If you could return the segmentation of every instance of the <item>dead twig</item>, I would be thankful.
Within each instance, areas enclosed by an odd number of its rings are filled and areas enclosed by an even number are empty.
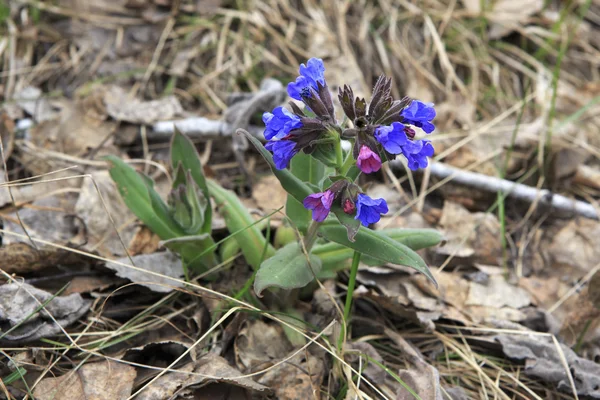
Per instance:
[[[443,163],[433,162],[430,167],[430,174],[442,179],[447,178],[456,183],[470,187],[490,192],[497,192],[499,191],[509,197],[525,201],[529,203],[538,202],[540,206],[567,213],[574,213],[580,216],[596,220],[600,219],[599,214],[592,204],[580,201],[571,199],[562,195],[553,193],[546,189],[539,189],[522,184],[478,173],[466,171],[449,166]],[[396,168],[401,168],[401,161],[393,161],[392,166]]]

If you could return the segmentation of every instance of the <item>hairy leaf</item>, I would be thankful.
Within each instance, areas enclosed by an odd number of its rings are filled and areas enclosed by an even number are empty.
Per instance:
[[[389,237],[382,233],[361,227],[358,231],[353,242],[348,239],[346,228],[335,221],[327,221],[319,228],[319,233],[328,240],[338,243],[357,251],[363,254],[389,263],[407,266],[412,268],[424,274],[435,284],[437,284],[427,266],[420,256],[404,244],[395,241]]]
[[[233,234],[235,233],[234,237],[241,249],[244,256],[249,264],[255,268],[259,267],[263,257],[263,252],[267,258],[275,253],[274,249],[267,241],[257,225],[254,225],[254,220],[245,207],[234,193],[221,187],[218,183],[208,179],[208,187],[218,206],[227,226],[229,231]]]
[[[255,293],[260,296],[263,290],[270,287],[274,287],[288,289],[301,288],[311,282],[321,269],[321,260],[314,255],[306,256],[298,243],[291,243],[277,251],[275,255],[262,263],[256,275],[254,286]]]

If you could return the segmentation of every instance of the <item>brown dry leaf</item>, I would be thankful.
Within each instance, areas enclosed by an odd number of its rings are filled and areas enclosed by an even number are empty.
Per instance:
[[[278,399],[309,399],[318,398],[325,373],[325,366],[323,361],[319,358],[311,354],[307,351],[299,354],[284,363],[277,366],[261,376],[258,382],[267,386],[275,392]]]
[[[89,149],[93,149],[104,143],[107,137],[115,131],[116,127],[116,123],[112,121],[106,121],[103,115],[98,115],[96,110],[89,112],[89,101],[82,100],[74,102],[62,101],[62,108],[58,120],[49,120],[34,126],[31,130],[32,142],[39,148],[52,150],[71,155],[80,155],[84,153]],[[39,156],[39,154],[33,156]]]
[[[144,226],[140,226],[136,228],[132,238],[127,247],[130,255],[146,254],[150,254],[155,252],[159,249],[160,245],[160,237],[152,232],[148,227]]]
[[[359,271],[359,281],[366,285],[373,286],[373,291],[363,288],[359,291],[360,295],[371,299],[392,313],[420,323],[428,329],[435,329],[434,321],[442,318],[457,321],[466,325],[488,321],[502,320],[515,321],[523,321],[528,317],[521,309],[530,305],[531,301],[527,292],[506,282],[500,274],[490,276],[488,280],[488,286],[466,280],[459,273],[438,272],[434,274],[439,285],[436,291],[423,275],[409,275],[397,273],[377,274],[367,271]],[[504,296],[513,296],[506,300]]]
[[[396,345],[412,367],[405,370],[400,370],[398,373],[401,379],[423,399],[442,400],[442,394],[440,386],[440,375],[438,370],[426,362],[420,352],[410,344],[398,333],[386,327],[385,333]],[[397,399],[410,399],[415,398],[401,385],[399,385],[397,381],[393,380],[396,388]],[[391,381],[390,376],[387,381]]]
[[[22,242],[8,244],[0,247],[0,267],[5,273],[21,275],[37,271],[58,265],[71,265],[86,262],[85,257],[70,251],[48,246],[33,248],[30,244]]]
[[[573,280],[577,279],[598,265],[600,258],[600,222],[588,219],[570,220],[554,237],[549,249],[549,254],[556,267],[563,267],[569,272]]]
[[[27,342],[55,335],[61,332],[61,328],[68,326],[83,316],[89,309],[92,301],[84,299],[78,294],[72,294],[68,296],[56,296],[25,283],[8,283],[0,286],[0,322],[5,330],[12,329],[12,331],[4,334],[2,341],[17,342]],[[38,311],[40,305],[48,302],[42,311]],[[54,316],[53,320],[48,314]]]
[[[45,378],[36,386],[34,392],[35,398],[42,400],[78,400],[83,399],[90,400],[123,399],[131,395],[133,384],[136,374],[135,368],[122,363],[111,361],[87,363],[76,371],[71,371],[57,378]]]
[[[104,101],[107,113],[115,120],[138,124],[150,125],[156,122],[166,120],[171,120],[183,112],[183,108],[175,96],[170,96],[164,97],[158,100],[148,101],[142,101],[138,99],[129,97],[127,92],[118,86],[111,86],[106,91],[104,95]]]
[[[189,392],[198,393],[203,393],[200,389],[211,383],[230,384],[249,390],[260,392],[267,392],[268,388],[256,382],[249,378],[239,378],[243,375],[238,370],[230,366],[225,359],[217,355],[208,352],[195,362],[190,363],[179,369],[180,372],[170,372],[162,376],[138,395],[139,400],[176,399],[188,398]],[[198,375],[190,375],[190,371]]]
[[[522,288],[509,284],[502,275],[491,275],[486,285],[474,282],[469,282],[469,290],[465,305],[469,306],[474,305],[499,308],[506,307],[517,309],[528,306],[531,302],[528,293]]]
[[[179,279],[183,276],[183,268],[181,260],[175,255],[167,251],[150,254],[141,254],[132,257],[133,263],[136,267],[153,273],[153,274],[144,272],[115,263],[107,263],[106,267],[114,270],[119,277],[123,277],[157,292],[166,293],[171,292],[174,288],[183,287],[182,283],[169,278],[169,277]],[[128,256],[115,261],[122,263],[132,265]],[[163,276],[154,275],[154,273],[159,274]]]
[[[253,186],[252,197],[264,212],[270,213],[286,205],[287,193],[281,186],[275,176],[271,175],[261,179]],[[279,212],[274,214],[271,218],[282,219],[285,208]]]
[[[397,373],[400,379],[423,399],[442,400],[442,392],[440,388],[440,378],[439,371],[432,366],[424,362],[415,362],[410,369],[401,370]],[[405,400],[414,399],[414,396],[410,393],[401,385],[397,383],[396,400]]]
[[[513,0],[496,0],[494,5],[488,16],[491,21],[489,35],[489,39],[499,39],[528,22],[531,15],[535,14],[543,9],[544,5],[544,0],[525,0],[516,2]]]
[[[135,227],[136,217],[123,202],[115,184],[107,171],[93,172],[91,178],[84,179],[79,197],[75,206],[75,212],[86,225],[88,237],[86,247],[108,257],[126,255],[125,246],[132,240]],[[121,236],[120,240],[116,228]]]
[[[239,332],[235,340],[235,345],[236,362],[241,370],[250,373],[270,366],[286,356],[292,349],[292,348],[286,337],[282,328],[278,325],[271,325],[259,320],[247,322]]]
[[[443,256],[448,256],[452,255],[460,261],[469,261],[497,265],[502,251],[499,239],[500,233],[500,223],[495,215],[481,212],[471,213],[461,206],[449,201],[445,201],[440,224],[448,241],[444,246],[435,248],[434,252]]]
[[[499,335],[495,339],[501,343],[504,354],[511,359],[521,360],[525,362],[524,374],[554,384],[562,393],[573,394],[567,375],[568,371],[572,374],[578,396],[595,399],[600,398],[600,366],[592,361],[581,358],[572,350],[561,343],[560,347],[566,359],[568,370],[564,367],[557,347],[549,337],[536,335]]]
[[[126,284],[126,280],[117,279],[113,276],[99,275],[90,275],[88,276],[75,276],[70,279],[68,286],[63,293],[64,296],[74,293],[88,293],[98,291],[102,291],[114,286],[118,286]]]
[[[11,232],[26,236],[27,233],[32,237],[63,244],[67,242],[74,241],[80,229],[80,222],[75,218],[73,218],[73,203],[70,198],[52,196],[37,200],[30,204],[24,205],[19,212],[18,218],[15,212],[4,216],[4,229]],[[22,242],[30,243],[27,238],[10,235],[4,235],[3,244]],[[19,222],[19,216],[23,226]],[[23,228],[24,225],[27,232]]]
[[[365,356],[367,356],[383,364],[384,362],[383,358],[375,348],[369,342],[353,342],[345,344],[344,354],[346,361],[353,363],[353,367],[357,370],[360,370],[359,356],[362,356],[362,366],[367,365],[362,371],[365,377],[371,381],[374,385],[380,385],[384,383],[389,375],[386,371],[373,362],[369,362]]]

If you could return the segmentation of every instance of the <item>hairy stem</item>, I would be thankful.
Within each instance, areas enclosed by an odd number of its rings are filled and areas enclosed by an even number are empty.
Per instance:
[[[310,251],[317,237],[317,233],[318,229],[321,224],[321,222],[317,222],[313,220],[309,226],[307,230],[307,232],[303,239],[305,249],[306,249],[307,253],[310,253]]]
[[[338,339],[338,350],[341,350],[342,348],[345,336],[348,329],[348,325],[352,303],[353,292],[355,287],[358,268],[361,256],[360,252],[355,251],[353,255],[351,270],[349,279],[347,292],[344,310],[344,324],[341,329],[339,338]]]
[[[344,164],[342,147],[341,146],[341,141],[339,137],[338,135],[338,137],[334,142],[334,146],[336,154],[336,170],[340,173],[342,172],[340,172],[342,169]]]

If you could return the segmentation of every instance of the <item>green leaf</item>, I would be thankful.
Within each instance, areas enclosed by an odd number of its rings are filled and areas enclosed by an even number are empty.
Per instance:
[[[413,250],[418,250],[438,245],[444,241],[443,235],[438,231],[431,229],[411,229],[393,228],[379,231],[376,231],[385,235],[398,242],[407,246]],[[349,267],[354,250],[340,244],[333,242],[322,244],[316,244],[313,248],[312,253],[318,256],[323,261],[323,268],[319,277],[322,278],[325,271],[330,271],[334,274]],[[365,255],[360,258],[362,263],[372,266],[380,266],[387,263],[383,260]]]
[[[362,228],[357,232],[354,243],[348,239],[346,228],[335,221],[327,221],[319,228],[319,233],[328,240],[338,243],[371,257],[394,264],[403,265],[414,269],[424,274],[435,284],[437,284],[427,266],[418,254],[405,245],[395,241],[384,234],[368,229]]]
[[[151,181],[137,173],[133,168],[118,158],[112,155],[106,157],[106,160],[111,163],[111,167],[109,171],[111,177],[116,184],[120,194],[128,208],[155,233],[162,239],[165,240],[183,235],[182,231],[174,226],[169,215],[155,212],[154,203],[160,211],[159,201],[155,198],[159,195],[152,188]]]
[[[331,210],[335,215],[340,223],[346,228],[347,234],[348,241],[355,242],[355,237],[361,225],[360,221],[352,216],[345,213],[340,205],[336,203],[332,206]]]
[[[176,128],[172,138],[170,151],[171,153],[171,164],[173,171],[177,171],[178,166],[180,162],[184,170],[190,172],[194,180],[204,195],[206,199],[210,199],[210,194],[203,171],[199,155],[192,141]],[[201,232],[210,233],[212,229],[212,211],[211,207],[206,207],[204,215],[204,221]]]
[[[207,183],[211,193],[215,200],[230,232],[240,232],[236,234],[235,239],[239,245],[246,260],[255,269],[259,267],[263,258],[263,253],[266,248],[265,257],[269,257],[276,252],[274,249],[267,241],[257,225],[254,225],[254,220],[245,207],[234,193],[221,187],[218,183],[208,179]]]
[[[298,243],[291,243],[277,251],[274,256],[263,262],[257,272],[254,284],[255,293],[260,296],[264,289],[271,287],[290,289],[300,288],[311,282],[321,269],[322,264],[319,258],[313,255],[306,257]]]
[[[280,170],[275,167],[272,155],[267,149],[265,149],[261,142],[246,131],[242,129],[237,129],[238,134],[243,133],[259,152],[268,163],[272,171],[279,181],[286,192],[292,195],[298,202],[302,203],[307,196],[313,193],[313,190],[305,183],[296,177],[287,169]]]
[[[405,245],[414,250],[418,250],[439,245],[447,239],[438,231],[434,229],[415,229],[393,228],[376,231],[382,233],[396,241]]]
[[[318,144],[314,150],[311,154],[311,156],[318,160],[326,166],[331,167],[337,167],[337,161],[335,151],[333,144],[327,144]]]
[[[124,201],[130,210],[156,234],[163,240],[167,241],[186,236],[186,234],[172,217],[168,208],[154,189],[152,180],[145,176],[138,173],[130,166],[115,156],[107,156],[106,159],[113,165],[109,171]],[[186,262],[195,259],[197,255],[214,245],[213,239],[209,236],[202,241],[193,243],[179,244],[177,251]],[[215,266],[217,261],[213,250],[189,266],[199,269]]]
[[[305,153],[300,153],[292,158],[290,165],[290,170],[295,177],[304,182],[317,183],[321,180],[325,168],[322,164]],[[292,196],[288,194],[286,205],[286,214],[296,228],[302,232],[305,232],[311,220],[311,212],[303,206],[304,205]]]

